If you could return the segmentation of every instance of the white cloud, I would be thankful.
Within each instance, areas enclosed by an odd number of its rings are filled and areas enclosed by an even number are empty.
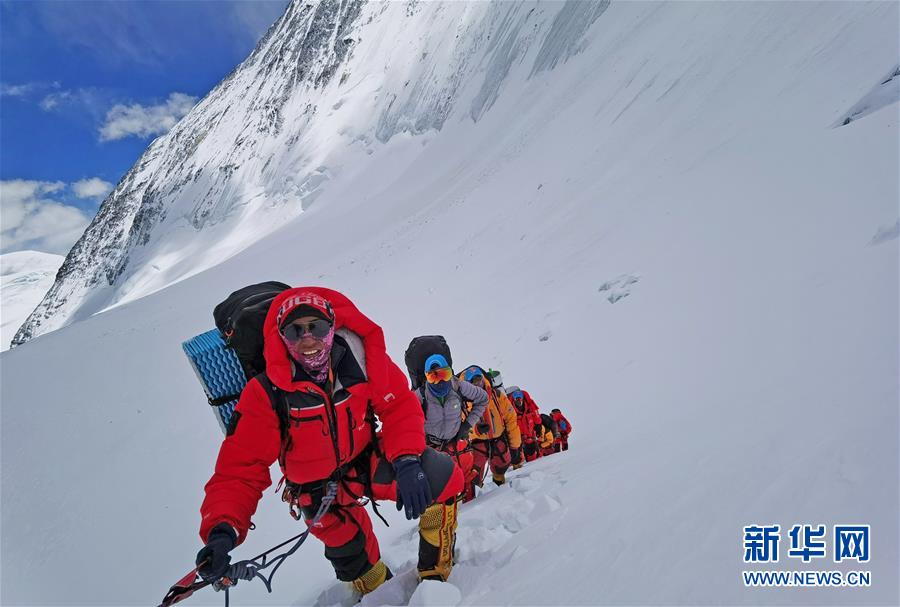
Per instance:
[[[72,184],[72,190],[78,198],[92,198],[97,199],[104,198],[113,188],[113,184],[96,177],[93,178],[80,180]]]
[[[65,255],[85,230],[91,218],[82,210],[55,200],[51,196],[60,194],[65,188],[64,182],[47,182],[15,179],[0,181],[0,253],[26,249]]]
[[[165,133],[193,108],[197,101],[197,97],[175,92],[171,94],[166,102],[158,105],[146,106],[137,103],[130,105],[119,104],[112,107],[107,113],[105,122],[100,129],[100,141],[107,141],[116,140],[131,136],[148,137]]]
[[[30,93],[37,87],[32,83],[13,85],[2,83],[0,86],[0,96],[21,97],[27,96]]]
[[[38,105],[43,111],[65,114],[72,116],[87,116],[98,122],[102,120],[110,103],[111,91],[94,87],[81,87],[73,89],[61,89],[58,83],[54,83],[52,92],[43,91]]]
[[[57,89],[61,86],[59,82],[31,82],[19,84],[0,83],[0,96],[5,97],[11,97],[26,98],[31,96],[36,93],[40,93],[52,89]]]
[[[69,101],[72,97],[72,91],[60,91],[62,92],[57,92],[47,95],[40,101],[39,106],[45,111],[51,111],[57,108],[62,103]]]

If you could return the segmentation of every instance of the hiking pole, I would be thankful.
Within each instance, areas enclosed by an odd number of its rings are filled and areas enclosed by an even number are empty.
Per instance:
[[[493,441],[489,441],[486,446],[487,448],[487,454],[486,452],[487,459],[484,472],[482,474],[481,482],[483,487],[486,478],[488,474],[491,470],[491,460],[493,457]]]
[[[192,595],[196,591],[210,585],[217,591],[225,589],[225,606],[229,606],[229,589],[240,580],[249,581],[257,577],[262,581],[268,592],[272,593],[272,581],[281,564],[301,546],[309,535],[311,528],[319,522],[333,503],[336,497],[338,486],[336,482],[332,481],[327,484],[327,490],[315,515],[308,523],[305,531],[252,558],[232,564],[223,576],[215,580],[199,580],[198,570],[206,564],[206,559],[169,589],[159,607],[169,607]],[[271,558],[267,555],[294,542],[294,545],[286,551]],[[267,577],[260,572],[275,565]]]

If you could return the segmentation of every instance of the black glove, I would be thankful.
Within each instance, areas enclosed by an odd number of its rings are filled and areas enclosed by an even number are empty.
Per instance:
[[[405,509],[406,519],[411,520],[419,517],[433,501],[430,485],[417,456],[407,455],[397,458],[393,463],[396,478],[397,510]]]
[[[515,466],[521,463],[522,459],[522,453],[521,448],[511,449],[511,464]]]
[[[456,441],[463,440],[468,440],[469,435],[471,428],[470,424],[467,422],[462,422],[455,438]]]
[[[233,528],[227,523],[220,523],[213,528],[208,537],[206,545],[198,552],[195,563],[199,567],[198,574],[205,580],[216,580],[222,577],[228,570],[231,558],[228,553],[234,548],[237,540],[237,535]]]

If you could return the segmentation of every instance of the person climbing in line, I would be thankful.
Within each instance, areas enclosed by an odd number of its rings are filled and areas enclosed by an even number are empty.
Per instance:
[[[505,387],[503,381],[502,373],[498,370],[488,369],[488,378],[495,392],[501,400],[506,402],[510,405],[518,423],[518,413],[512,403],[512,399],[508,395]],[[524,465],[525,461],[523,448],[521,445],[519,449],[511,451],[511,466],[514,470],[519,469]],[[520,442],[522,438],[521,431],[519,428]]]
[[[415,337],[410,343],[404,355],[413,391],[419,399],[425,418],[426,440],[430,446],[445,452],[458,452],[457,443],[468,440],[469,430],[487,407],[487,395],[483,390],[455,377],[452,368],[452,357],[448,344],[441,335]],[[471,411],[464,410],[463,404],[468,401],[474,403]]]
[[[487,378],[494,390],[501,405],[501,410],[505,408],[512,412],[518,430],[518,416],[516,411],[506,393],[504,388],[502,375],[499,370],[488,369]],[[512,469],[520,469],[524,464],[524,456],[521,444],[521,431],[519,431],[520,445],[518,449],[510,448]],[[511,444],[514,431],[507,429]]]
[[[506,391],[511,400],[516,412],[522,443],[523,454],[526,462],[532,461],[540,456],[540,443],[544,436],[536,433],[536,427],[542,426],[538,408],[528,393],[517,386],[510,386]]]
[[[303,518],[310,524],[326,495],[334,501],[310,532],[325,544],[325,554],[339,580],[348,581],[359,595],[369,593],[393,575],[382,559],[370,519],[359,499],[395,500],[408,519],[419,519],[418,573],[421,579],[447,580],[453,565],[452,551],[457,523],[457,495],[463,488],[463,474],[451,458],[425,445],[422,410],[400,370],[387,355],[382,329],[363,314],[343,295],[330,289],[305,287],[288,289],[276,297],[269,308],[263,331],[265,371],[251,379],[243,390],[218,456],[214,472],[205,488],[200,536],[205,545],[195,558],[202,578],[219,580],[228,570],[231,550],[244,541],[263,491],[271,484],[269,466],[278,460],[286,487],[282,495],[295,519]],[[375,417],[381,422],[381,431],[375,432]]]
[[[477,365],[471,365],[459,375],[477,387],[484,389],[489,399],[486,411],[471,430],[469,436],[473,459],[473,475],[466,475],[466,501],[475,498],[475,486],[482,486],[486,465],[490,465],[493,481],[497,486],[505,484],[505,475],[511,464],[521,464],[522,459],[521,446],[521,437],[516,412],[503,391],[496,390],[492,384],[493,376]]]
[[[557,453],[568,450],[568,437],[572,430],[572,426],[568,419],[564,416],[558,408],[553,408],[551,414],[557,423],[559,431],[559,437],[554,444],[554,449]]]
[[[468,382],[457,379],[443,354],[432,354],[424,361],[426,385],[415,392],[419,399],[425,415],[425,431],[426,443],[433,448],[455,456],[465,477],[471,470],[473,457],[468,448],[468,441],[470,430],[481,417],[487,406],[488,397],[486,392]],[[471,410],[464,406],[465,402],[472,402]]]
[[[536,428],[536,432],[538,436],[542,437],[540,441],[540,456],[548,456],[554,453],[553,445],[558,437],[558,430],[555,420],[548,414],[540,413],[541,423],[541,429]]]

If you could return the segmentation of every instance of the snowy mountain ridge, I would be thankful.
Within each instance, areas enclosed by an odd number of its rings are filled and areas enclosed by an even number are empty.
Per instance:
[[[328,82],[350,45],[340,36],[358,14],[361,2],[322,2],[315,5],[300,1],[291,4],[249,57],[168,133],[155,140],[104,201],[96,217],[67,257],[55,285],[15,337],[15,345],[43,332],[93,313],[111,303],[135,287],[126,283],[129,278],[141,283],[140,270],[156,274],[195,256],[223,236],[221,229],[207,239],[196,239],[198,230],[232,220],[232,230],[252,208],[240,209],[254,198],[264,206],[274,204],[261,187],[258,163],[273,160],[273,152],[260,155],[254,149],[268,137],[277,137],[282,129],[284,107],[295,89],[309,91]],[[175,269],[176,274],[197,271],[189,261],[188,268]],[[232,252],[215,249],[215,254],[225,258]],[[162,247],[165,261],[153,259]]]
[[[294,0],[252,54],[167,134],[154,141],[106,199],[92,223],[68,255],[54,286],[15,336],[14,346],[116,304],[133,300],[223,261],[309,208],[333,180],[368,164],[368,156],[399,133],[417,134],[440,129],[448,119],[478,121],[494,104],[513,65],[529,58],[528,78],[552,69],[583,48],[587,30],[607,9],[609,2],[528,3],[379,3]]]

